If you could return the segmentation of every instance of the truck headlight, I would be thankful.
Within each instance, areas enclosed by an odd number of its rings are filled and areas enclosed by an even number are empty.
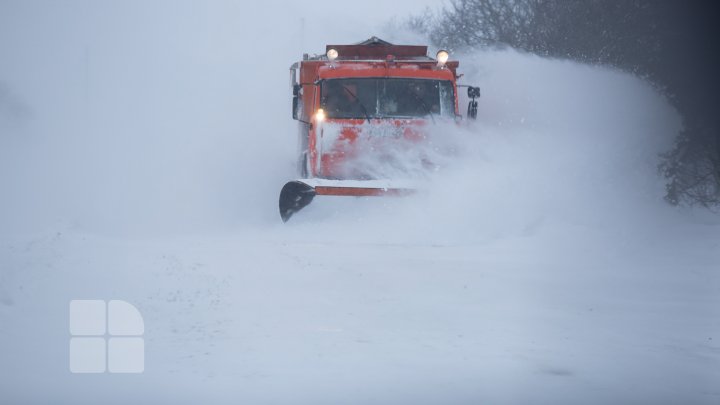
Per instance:
[[[316,111],[315,116],[316,121],[319,123],[325,120],[326,116],[324,110],[321,108]]]
[[[436,55],[436,57],[439,66],[444,66],[448,60],[449,59],[449,55],[448,51],[444,50],[439,50]]]

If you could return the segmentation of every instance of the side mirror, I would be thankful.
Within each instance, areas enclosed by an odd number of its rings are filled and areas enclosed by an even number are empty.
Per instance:
[[[480,88],[478,87],[468,86],[468,97],[472,100],[468,104],[467,117],[470,119],[477,119],[477,112],[478,104],[476,98],[480,97]]]

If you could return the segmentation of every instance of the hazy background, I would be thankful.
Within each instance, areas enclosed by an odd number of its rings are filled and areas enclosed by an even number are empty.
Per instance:
[[[372,36],[424,45],[428,40],[387,21],[433,2],[259,2],[0,2],[0,391],[0,403],[242,402],[253,403],[716,403],[720,395],[720,277],[720,220],[707,210],[673,207],[664,202],[665,181],[658,173],[659,154],[670,150],[684,123],[669,101],[644,80],[618,70],[535,56],[510,49],[478,49],[457,54],[464,83],[482,87],[478,122],[432,127],[453,153],[435,151],[444,167],[432,176],[433,191],[406,199],[320,199],[283,226],[277,211],[278,190],[295,175],[296,125],[290,115],[289,66],[305,53],[321,53],[326,43],[354,43]],[[136,305],[145,318],[146,372],[138,375],[73,375],[68,372],[67,302],[74,299],[122,299]]]
[[[2,2],[0,41],[3,62],[0,66],[0,114],[3,200],[2,221],[4,231],[41,227],[69,220],[72,226],[90,226],[109,220],[121,227],[156,221],[151,225],[192,228],[239,218],[222,214],[220,219],[212,217],[220,210],[250,219],[267,214],[263,192],[280,186],[294,157],[296,139],[294,122],[288,119],[288,67],[305,52],[323,52],[325,41],[354,42],[370,36],[395,13],[422,5],[414,2],[346,4],[320,1],[307,8],[292,2],[268,2],[252,8],[241,2],[72,2]],[[263,181],[247,185],[247,178],[263,176]],[[254,204],[255,212],[239,209],[247,204]]]

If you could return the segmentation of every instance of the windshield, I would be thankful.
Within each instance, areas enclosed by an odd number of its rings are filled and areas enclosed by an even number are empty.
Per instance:
[[[437,116],[455,117],[454,92],[451,81],[423,79],[387,78],[359,78],[357,79],[332,79],[324,80],[321,85],[321,105],[329,118],[391,118]]]

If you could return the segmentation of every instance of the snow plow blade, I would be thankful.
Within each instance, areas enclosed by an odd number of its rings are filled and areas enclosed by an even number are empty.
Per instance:
[[[311,203],[316,194],[314,188],[300,181],[292,181],[285,184],[282,189],[280,194],[279,205],[280,215],[284,223],[287,222],[292,215]]]
[[[370,196],[402,196],[414,193],[416,189],[413,185],[381,180],[338,180],[316,179],[302,179],[292,181],[285,184],[280,192],[279,206],[280,214],[283,222],[287,222],[294,214],[310,204],[316,195],[365,197]]]

